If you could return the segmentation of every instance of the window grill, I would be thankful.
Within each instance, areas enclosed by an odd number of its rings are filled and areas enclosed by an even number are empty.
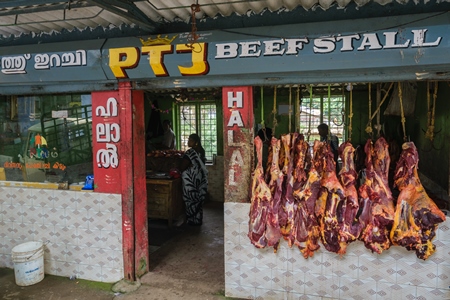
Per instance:
[[[182,104],[178,106],[178,118],[180,142],[180,149],[186,151],[188,148],[187,142],[190,134],[194,133],[198,133],[201,139],[202,146],[205,150],[206,161],[213,161],[213,155],[217,154],[217,128],[216,115],[217,111],[215,102],[207,102],[203,101],[203,102],[196,103]]]
[[[311,119],[311,128],[310,126],[311,133],[309,142],[312,142],[316,139],[320,140],[320,136],[316,127],[322,123],[329,125],[330,132],[334,134],[338,137],[340,142],[345,141],[345,131],[342,112],[344,111],[345,105],[345,100],[343,96],[333,95],[330,98],[326,95],[313,95],[313,97],[306,97],[302,99],[300,118],[300,132],[307,136],[310,121]]]

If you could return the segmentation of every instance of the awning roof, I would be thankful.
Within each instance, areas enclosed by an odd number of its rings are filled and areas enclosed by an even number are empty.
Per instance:
[[[92,36],[86,38],[102,37],[112,30],[125,34],[137,31],[141,34],[157,34],[174,32],[189,31],[192,26],[192,5],[198,4],[199,10],[195,15],[198,30],[220,29],[241,27],[266,26],[289,23],[297,23],[327,20],[361,18],[420,12],[441,11],[450,9],[450,0],[419,1],[415,0],[252,0],[110,0],[77,0],[59,1],[37,0],[19,0],[11,1],[0,1],[0,40],[16,40],[20,37],[26,35],[35,39],[45,35],[74,36],[74,31],[79,36],[88,33]],[[333,13],[324,14],[329,11]]]

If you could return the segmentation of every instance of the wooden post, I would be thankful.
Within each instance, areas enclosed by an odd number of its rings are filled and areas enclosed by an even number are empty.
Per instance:
[[[135,281],[135,261],[134,257],[135,251],[135,241],[134,234],[135,226],[134,222],[133,181],[133,136],[132,99],[131,86],[130,82],[119,82],[119,105],[121,120],[121,149],[120,153],[121,173],[122,214],[123,226],[123,245],[124,267],[124,279],[131,281]]]
[[[119,91],[92,92],[93,114],[93,140],[95,192],[118,193],[122,195],[122,236],[124,267],[124,279],[135,282],[136,276],[140,276],[148,272],[148,238],[145,151],[144,100],[143,91],[132,91],[130,82],[119,82]]]
[[[144,95],[142,91],[133,91],[132,95],[133,113],[133,161],[134,179],[133,183],[134,197],[134,205],[135,259],[135,273],[138,278],[149,271],[149,254],[148,231],[147,206],[146,177],[145,146]]]

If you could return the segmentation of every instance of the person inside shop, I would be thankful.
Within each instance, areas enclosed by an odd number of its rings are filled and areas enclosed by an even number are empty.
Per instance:
[[[198,134],[194,133],[188,137],[188,146],[189,148],[184,154],[180,169],[181,173],[183,192],[183,201],[185,202],[186,214],[186,224],[193,226],[201,226],[203,217],[203,206],[207,193],[208,181],[207,176],[208,174],[205,163],[206,163],[205,151],[201,144],[200,138]]]
[[[164,149],[176,149],[176,142],[175,135],[171,127],[171,122],[167,119],[163,121],[162,125],[164,132],[163,138],[162,141],[162,145]]]
[[[338,161],[338,157],[339,141],[338,137],[330,132],[329,129],[328,125],[324,123],[322,123],[317,127],[320,137],[320,141],[329,143],[334,156],[334,158],[336,165],[336,174],[338,174],[340,169],[339,166]]]

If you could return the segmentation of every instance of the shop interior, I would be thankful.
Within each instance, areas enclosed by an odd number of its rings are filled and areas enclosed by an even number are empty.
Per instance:
[[[274,137],[279,138],[284,134],[295,132],[303,134],[310,145],[319,138],[317,126],[324,122],[338,138],[340,143],[351,141],[352,145],[360,151],[361,156],[356,155],[355,163],[359,170],[364,169],[364,145],[368,139],[374,140],[383,136],[389,144],[389,153],[391,158],[389,184],[394,196],[398,195],[398,190],[394,187],[392,177],[404,141],[414,142],[419,154],[419,165],[420,179],[428,194],[440,209],[448,209],[449,150],[447,125],[450,106],[444,99],[449,98],[450,86],[447,82],[429,81],[419,82],[401,82],[400,91],[398,82],[363,83],[340,83],[328,84],[261,86],[253,88],[255,136],[261,128],[271,128]],[[187,113],[196,109],[196,117],[214,116],[210,119],[215,121],[216,135],[206,135],[202,142],[209,155],[207,165],[223,171],[223,136],[220,89],[182,89],[184,90],[154,91],[146,93],[146,120],[147,128],[155,128],[155,124],[167,119],[172,122],[178,145],[176,155],[182,154],[186,149],[187,136],[193,132],[207,132],[202,122],[194,123]],[[147,174],[149,178],[158,180],[158,176],[170,176],[170,170],[176,167],[176,159],[170,158],[170,154],[166,154],[170,159],[161,159],[167,163],[156,163],[161,157],[154,157],[155,153],[147,147]],[[223,192],[218,194],[215,187],[208,187],[208,201],[223,202]],[[182,204],[172,220],[172,232],[182,221]],[[168,239],[183,239],[182,229],[176,233]],[[149,218],[149,240],[152,241],[152,218]],[[206,113],[197,106],[207,105]],[[167,223],[155,225],[163,228]],[[215,113],[211,114],[211,108],[215,108]],[[254,166],[256,161],[248,162]]]

